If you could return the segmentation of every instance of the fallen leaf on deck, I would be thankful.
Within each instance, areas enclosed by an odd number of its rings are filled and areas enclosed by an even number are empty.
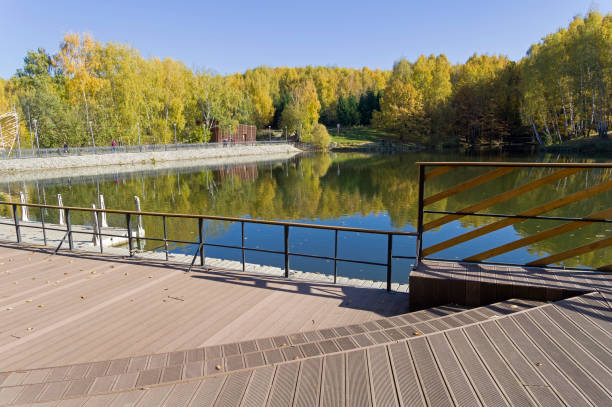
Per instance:
[[[83,295],[79,298],[84,299],[88,298],[87,297],[86,295]]]
[[[416,331],[412,334],[415,336],[419,336],[423,334],[423,333],[419,331]]]
[[[216,367],[216,371],[217,369],[218,371],[222,370],[222,366],[220,365],[216,365],[215,369]]]
[[[32,327],[28,327],[27,330],[27,331],[31,331],[34,329]]]
[[[26,303],[29,303],[33,301],[30,299],[25,300]]]
[[[38,308],[43,308],[46,306],[44,304],[40,304],[39,306],[38,304]]]

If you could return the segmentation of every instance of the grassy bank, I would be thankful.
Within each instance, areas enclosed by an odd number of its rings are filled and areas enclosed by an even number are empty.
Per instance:
[[[364,144],[366,143],[377,142],[389,139],[399,139],[396,135],[377,129],[369,127],[363,127],[359,127],[345,128],[341,128],[339,136],[336,128],[332,128],[328,129],[333,142],[337,143],[344,146]]]
[[[570,152],[594,154],[608,154],[612,153],[612,134],[609,134],[607,139],[603,139],[596,136],[588,137],[567,141],[563,143],[544,147],[545,150],[549,152]]]

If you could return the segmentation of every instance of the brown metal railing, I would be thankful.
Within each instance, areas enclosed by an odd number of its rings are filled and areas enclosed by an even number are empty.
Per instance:
[[[87,234],[100,238],[99,250],[103,253],[102,237],[125,237],[121,235],[102,233],[99,219],[100,213],[124,215],[130,256],[134,255],[134,240],[152,241],[163,242],[165,257],[168,261],[168,243],[173,243],[197,245],[189,268],[190,272],[199,256],[201,266],[205,266],[205,247],[214,247],[241,250],[242,270],[245,271],[246,266],[245,255],[246,251],[261,252],[280,255],[284,255],[284,276],[289,277],[290,256],[334,261],[334,267],[333,282],[337,283],[338,271],[338,262],[354,263],[386,267],[386,284],[387,290],[391,290],[392,277],[392,259],[415,259],[415,256],[393,255],[393,236],[417,236],[415,232],[392,231],[290,222],[253,219],[208,215],[153,212],[126,210],[102,209],[0,201],[0,205],[12,207],[13,223],[0,222],[0,225],[7,225],[15,227],[16,242],[22,243],[21,228],[42,229],[43,237],[46,245],[46,231],[59,231],[66,232],[55,250],[56,254],[61,248],[64,241],[68,240],[69,251],[74,249],[73,234]],[[348,232],[381,235],[387,235],[387,251],[386,262],[378,262],[343,258],[338,256],[338,232]],[[291,228],[302,228],[334,231],[334,256],[322,256],[311,254],[291,252],[289,249]],[[270,250],[245,246],[245,236],[244,227],[246,223],[269,225],[283,227],[284,235],[284,250]],[[241,246],[220,244],[205,241],[203,233],[204,220],[235,222],[241,223]],[[169,239],[167,235],[167,222],[169,218],[197,219],[198,223],[198,241],[192,241]],[[132,223],[133,216],[149,216],[162,218],[164,237],[139,236],[134,238]],[[70,212],[82,212],[93,213],[95,221],[91,231],[80,230],[76,233],[72,227]],[[42,226],[20,224],[18,211],[22,207],[40,208],[41,212]],[[45,226],[42,209],[56,209],[64,212],[66,228],[62,229]]]
[[[604,180],[572,194],[557,197],[546,203],[518,213],[506,214],[483,213],[481,211],[589,169],[612,169],[612,163],[521,163],[499,162],[419,162],[419,187],[417,233],[417,263],[431,255],[503,228],[529,219],[544,221],[563,221],[567,223],[503,245],[466,257],[462,261],[483,263],[488,259],[537,242],[545,240],[594,223],[612,223],[612,207],[583,217],[570,217],[543,216],[545,213],[594,196],[612,189],[612,180]],[[425,207],[441,200],[492,181],[512,172],[520,168],[547,168],[554,169],[551,173],[489,198],[455,211],[426,210]],[[466,216],[475,216],[496,218],[500,220],[427,247],[423,247],[423,237],[426,232]],[[427,182],[461,167],[489,167],[493,169],[483,174],[425,198],[425,186]],[[612,236],[598,241],[590,243],[523,264],[509,263],[500,263],[509,265],[546,266],[554,268],[553,263],[596,250],[612,246]],[[426,214],[435,214],[443,216],[425,222],[424,218]],[[599,267],[598,270],[612,271],[612,264]]]

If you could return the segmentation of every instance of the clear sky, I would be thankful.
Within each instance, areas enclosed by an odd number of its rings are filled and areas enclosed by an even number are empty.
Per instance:
[[[474,53],[502,53],[515,60],[520,59],[531,44],[568,23],[574,15],[587,13],[592,7],[603,13],[612,12],[612,0],[377,0],[361,1],[307,0],[261,1],[135,0],[0,0],[0,77],[8,78],[21,66],[27,50],[42,47],[55,54],[64,32],[90,32],[97,40],[127,43],[140,50],[143,56],[171,57],[181,60],[191,67],[212,69],[223,74],[237,72],[261,65],[282,66],[329,65],[390,69],[397,59],[404,57],[414,61],[420,54],[445,53],[452,63],[463,62]]]

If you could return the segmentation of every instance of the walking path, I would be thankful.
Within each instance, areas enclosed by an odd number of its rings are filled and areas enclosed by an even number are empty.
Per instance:
[[[107,168],[109,172],[143,170],[176,167],[179,162],[183,162],[183,166],[195,166],[194,160],[199,160],[200,164],[210,164],[217,165],[237,162],[235,157],[253,157],[258,156],[265,160],[288,158],[300,152],[300,150],[289,144],[266,144],[264,145],[238,145],[223,147],[198,148],[163,151],[135,152],[110,154],[32,158],[0,160],[0,172],[3,176],[23,172],[35,172],[36,179],[47,176],[41,170],[52,170],[51,177],[59,177],[57,170],[66,169],[93,169],[94,173],[98,175],[100,168]],[[85,173],[73,174],[71,175],[88,175]]]

